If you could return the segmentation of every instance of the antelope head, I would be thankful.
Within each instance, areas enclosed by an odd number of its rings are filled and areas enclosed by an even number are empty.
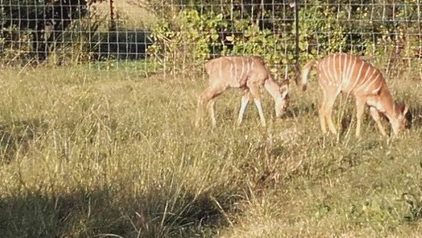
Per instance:
[[[288,91],[289,93],[289,88],[288,84],[283,84],[283,85],[279,87],[280,95],[280,96],[276,98],[275,103],[275,109],[276,117],[279,118],[283,115],[284,115],[288,106],[289,100]]]
[[[394,134],[396,135],[398,134],[406,128],[408,127],[408,123],[409,123],[406,117],[406,115],[408,112],[408,106],[404,104],[400,103],[396,103],[394,109],[395,107],[395,117],[391,119],[390,120],[390,121],[392,128]]]

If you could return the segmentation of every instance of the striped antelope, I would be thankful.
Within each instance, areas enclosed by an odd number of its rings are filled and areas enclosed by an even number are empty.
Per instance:
[[[316,67],[320,86],[323,92],[323,97],[319,111],[319,115],[321,126],[323,133],[327,133],[326,126],[327,123],[330,131],[335,134],[337,133],[331,118],[332,109],[336,98],[340,92],[354,95],[356,102],[357,125],[356,132],[356,136],[360,137],[361,124],[362,116],[366,105],[369,106],[370,113],[382,135],[386,137],[386,133],[380,121],[380,112],[387,117],[392,127],[394,134],[398,134],[401,130],[405,128],[407,122],[405,116],[408,110],[407,106],[395,103],[389,90],[382,74],[379,70],[369,63],[357,56],[340,53],[330,55],[317,61],[313,60],[307,63],[302,71],[301,78],[302,89],[306,91],[307,78],[312,67]]]
[[[205,70],[209,77],[209,86],[202,93],[199,97],[195,124],[198,128],[203,113],[204,107],[207,106],[210,114],[212,125],[216,127],[216,122],[214,110],[214,106],[216,97],[223,93],[227,88],[239,88],[244,91],[241,100],[241,105],[238,118],[238,125],[242,124],[243,115],[250,100],[253,99],[258,111],[260,119],[262,125],[265,126],[266,124],[261,104],[261,95],[260,90],[263,85],[265,88],[274,99],[275,103],[275,112],[277,117],[280,117],[286,110],[288,99],[288,85],[279,86],[272,78],[269,71],[266,67],[262,58],[254,56],[227,56],[209,60],[205,65]]]

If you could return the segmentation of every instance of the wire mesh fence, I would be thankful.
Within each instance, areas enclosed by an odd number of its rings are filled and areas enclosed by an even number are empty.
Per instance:
[[[78,65],[94,69],[121,70],[136,70],[142,72],[155,72],[160,71],[176,73],[194,69],[208,59],[221,55],[261,55],[271,65],[275,73],[282,73],[287,66],[292,74],[296,63],[300,64],[310,58],[317,58],[333,52],[347,52],[365,56],[376,61],[388,72],[407,70],[417,71],[420,79],[421,71],[422,46],[421,5],[420,0],[405,0],[401,1],[389,0],[336,0],[291,0],[287,1],[263,0],[233,0],[229,1],[213,0],[118,0],[0,0],[0,65],[9,65],[13,66],[49,64],[56,65]]]

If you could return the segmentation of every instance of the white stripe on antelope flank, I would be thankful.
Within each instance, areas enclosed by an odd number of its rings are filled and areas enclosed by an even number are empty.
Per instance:
[[[335,99],[340,92],[345,93],[350,93],[355,97],[356,103],[356,115],[357,119],[356,136],[360,136],[361,123],[365,105],[370,107],[370,113],[382,135],[387,135],[380,121],[380,113],[384,114],[388,119],[391,125],[394,134],[397,134],[404,129],[407,123],[405,115],[408,110],[407,106],[395,103],[382,74],[379,70],[359,57],[351,55],[337,54],[339,55],[330,55],[325,57],[318,61],[311,61],[305,65],[302,71],[302,88],[306,89],[307,78],[311,69],[316,68],[320,86],[323,91],[323,100],[319,110],[321,123],[322,133],[326,133],[327,124],[330,131],[335,134],[337,133],[331,117],[332,110]],[[330,79],[332,76],[326,72],[335,73],[334,78],[338,81],[333,85]],[[336,68],[337,60],[341,66],[339,72],[331,68]],[[360,67],[356,66],[361,63]],[[363,70],[366,70],[363,75]]]
[[[285,85],[281,86],[274,81],[262,58],[254,56],[226,56],[210,60],[204,64],[209,78],[209,86],[199,95],[195,124],[198,127],[204,107],[209,106],[211,120],[214,127],[216,124],[214,113],[214,102],[215,98],[229,88],[241,88],[244,92],[241,102],[241,108],[239,112],[238,124],[242,123],[243,114],[249,99],[253,98],[260,116],[261,124],[265,125],[265,119],[263,115],[260,99],[260,88],[264,87],[274,99],[275,103],[275,113],[278,118],[285,112],[288,101],[288,86]],[[240,64],[242,64],[242,70],[239,74]],[[245,68],[245,62],[247,65]]]

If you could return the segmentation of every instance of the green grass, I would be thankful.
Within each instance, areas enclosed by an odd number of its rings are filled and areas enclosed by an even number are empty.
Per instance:
[[[256,109],[250,104],[243,126],[236,127],[235,123],[240,100],[240,92],[235,90],[228,91],[219,98],[216,105],[218,127],[214,129],[207,120],[200,130],[192,126],[197,96],[207,84],[203,76],[176,77],[163,75],[153,75],[147,80],[135,71],[70,68],[44,68],[20,71],[7,69],[2,71],[0,93],[0,232],[2,237],[227,237],[387,237],[417,237],[422,231],[422,163],[421,146],[422,106],[421,81],[410,79],[389,81],[395,97],[409,102],[413,116],[413,128],[397,138],[381,138],[367,114],[363,126],[364,136],[360,140],[353,138],[355,124],[353,102],[340,98],[334,119],[343,132],[339,137],[321,135],[316,111],[320,91],[315,80],[311,81],[310,90],[303,94],[293,85],[288,116],[278,120],[271,119],[274,105],[266,93],[263,109],[269,123],[267,128],[260,127]]]

